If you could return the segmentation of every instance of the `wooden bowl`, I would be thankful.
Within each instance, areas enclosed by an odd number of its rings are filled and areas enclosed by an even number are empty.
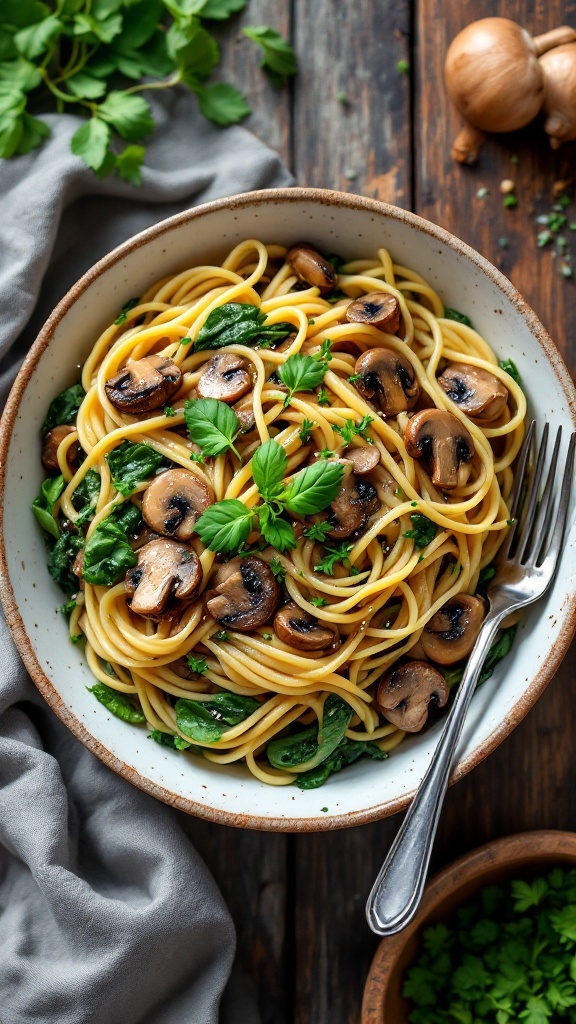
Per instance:
[[[426,888],[418,916],[412,924],[396,935],[382,940],[375,954],[365,986],[362,1008],[361,1024],[407,1024],[408,1002],[400,995],[405,971],[415,959],[422,929],[447,917],[463,902],[473,897],[484,886],[501,883],[513,877],[538,874],[556,865],[576,866],[576,833],[550,830],[516,834],[491,842],[463,856],[437,874]]]

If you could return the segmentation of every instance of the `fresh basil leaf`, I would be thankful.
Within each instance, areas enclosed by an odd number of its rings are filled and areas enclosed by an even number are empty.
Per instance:
[[[128,511],[118,512],[114,511],[110,516],[98,525],[86,543],[82,572],[83,578],[91,584],[111,586],[117,583],[125,574],[127,570],[137,564],[137,558],[129,542],[128,532],[132,533],[141,519],[139,511],[136,506],[132,506],[137,516]]]
[[[444,317],[451,320],[458,322],[467,326],[473,329],[473,324],[469,317],[455,309],[454,308],[446,307],[444,311]]]
[[[89,168],[96,171],[100,169],[106,159],[110,137],[110,128],[105,122],[94,115],[92,118],[81,125],[72,136],[70,143],[72,153],[80,157]]]
[[[519,386],[521,383],[520,374],[514,362],[510,358],[505,360],[500,360],[499,367],[509,374],[515,381]]]
[[[289,392],[284,401],[285,406],[289,404],[295,392],[302,391],[312,391],[323,382],[328,366],[324,360],[317,360],[313,357],[298,353],[289,357],[279,369],[278,374],[283,384],[287,387]]]
[[[248,26],[243,29],[243,34],[261,46],[264,52],[264,56],[260,66],[269,76],[272,82],[276,87],[280,87],[288,77],[294,76],[297,72],[297,61],[293,48],[283,37],[280,33],[267,26]]]
[[[86,394],[81,384],[75,384],[61,392],[57,397],[53,399],[49,407],[44,421],[41,427],[41,432],[43,435],[58,425],[65,424],[74,424],[76,417],[78,411]]]
[[[268,347],[274,343],[282,341],[295,331],[294,325],[285,322],[266,326],[266,316],[258,307],[243,303],[226,303],[211,312],[199,332],[193,346],[194,352],[225,347],[231,345],[238,345]]]
[[[176,721],[179,730],[198,742],[211,744],[218,741],[226,729],[243,721],[255,712],[260,705],[256,699],[223,691],[211,696],[209,700],[199,700],[179,699],[175,705]]]
[[[149,103],[141,96],[132,94],[126,91],[110,91],[105,100],[98,108],[98,117],[111,124],[123,139],[134,142],[151,133],[154,127],[154,121]]]
[[[101,478],[99,473],[93,469],[89,469],[72,495],[72,502],[76,511],[80,513],[83,521],[90,516],[96,506],[101,486]]]
[[[264,504],[258,508],[259,524],[262,535],[268,544],[274,547],[277,551],[282,552],[296,547],[296,540],[294,530],[290,523],[282,519],[280,515],[273,511],[268,505]]]
[[[269,440],[256,450],[251,462],[251,466],[254,482],[263,498],[269,500],[277,496],[281,489],[280,485],[285,475],[288,462],[287,456],[283,447],[273,439]]]
[[[360,741],[344,738],[331,756],[316,767],[298,775],[295,780],[296,785],[303,790],[318,788],[325,783],[329,776],[340,771],[344,768],[362,758],[377,760],[384,760],[389,756],[372,741]]]
[[[439,529],[436,523],[430,520],[425,516],[419,513],[411,513],[410,518],[414,528],[404,532],[403,536],[414,541],[414,547],[419,550],[427,546],[435,537]]]
[[[330,547],[326,546],[324,550],[324,557],[321,563],[314,566],[314,571],[329,575],[334,575],[334,565],[341,561],[345,566],[349,566],[349,555],[354,544],[349,544],[344,541],[339,545]]]
[[[322,461],[313,464],[294,476],[280,497],[289,511],[297,515],[306,515],[318,513],[326,508],[337,497],[343,477],[344,471],[342,466],[326,461]]]
[[[191,744],[182,739],[178,734],[167,733],[160,730],[152,730],[148,737],[152,739],[159,744],[174,750],[182,751],[190,748]]]
[[[87,688],[89,692],[115,716],[130,724],[141,724],[146,721],[145,716],[140,707],[133,702],[128,695],[115,690],[102,682],[98,682],[92,687]]]
[[[218,125],[225,126],[237,123],[250,114],[251,110],[242,94],[232,85],[227,83],[217,82],[209,85],[200,87],[195,90],[201,112],[209,120]]]
[[[48,570],[51,576],[67,596],[71,596],[78,592],[80,583],[79,579],[72,571],[72,566],[78,553],[83,547],[82,538],[77,534],[69,532],[63,532],[50,552],[48,560]]]
[[[190,439],[201,447],[203,456],[213,457],[223,453],[230,449],[239,457],[233,443],[241,428],[241,424],[232,409],[225,403],[213,398],[186,400],[184,407],[184,415],[187,428]]]
[[[65,483],[63,475],[52,478],[48,478],[43,482],[39,493],[32,503],[32,510],[43,530],[58,540],[60,533],[58,525],[53,515],[53,511],[54,507],[65,487]]]
[[[311,770],[326,760],[333,752],[343,739],[353,713],[351,706],[335,694],[329,694],[324,704],[321,725],[309,727],[290,736],[279,738],[270,742],[266,749],[268,759],[273,766],[279,768],[291,768],[303,764],[303,771]]]
[[[64,26],[61,20],[55,15],[50,16],[17,32],[14,37],[14,42],[19,53],[25,58],[32,61],[45,53],[62,32]]]
[[[254,518],[254,512],[237,499],[225,499],[212,505],[200,516],[195,525],[195,529],[203,544],[211,550],[219,553],[228,552],[237,552],[246,541],[251,531]]]
[[[124,439],[119,446],[108,453],[105,457],[109,467],[113,484],[117,491],[127,498],[132,493],[139,483],[143,482],[159,468],[163,461],[163,456],[149,445],[130,442]]]

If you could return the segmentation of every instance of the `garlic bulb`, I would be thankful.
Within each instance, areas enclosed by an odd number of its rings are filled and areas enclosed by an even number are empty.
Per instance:
[[[546,118],[544,128],[549,136],[552,148],[557,149],[562,142],[576,139],[576,43],[570,43],[558,47],[542,56],[539,62],[542,71],[544,84],[544,99],[543,108]]]

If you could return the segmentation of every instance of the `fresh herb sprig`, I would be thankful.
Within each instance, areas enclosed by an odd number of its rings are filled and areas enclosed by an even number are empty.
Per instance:
[[[366,437],[366,432],[373,421],[373,417],[369,415],[365,415],[357,425],[353,420],[348,419],[345,424],[341,426],[336,424],[333,425],[333,429],[342,436],[342,445],[348,446],[353,443],[354,437],[359,436]]]
[[[302,391],[311,391],[322,384],[328,368],[328,364],[332,357],[330,353],[331,342],[327,338],[322,344],[320,351],[313,356],[296,353],[288,358],[278,371],[278,376],[289,391],[284,400],[284,407],[290,404],[295,393]]]
[[[220,61],[220,46],[205,24],[225,20],[245,7],[247,0],[70,0],[50,5],[33,0],[2,0],[0,79],[0,158],[24,154],[40,146],[50,134],[50,125],[36,113],[69,110],[88,117],[71,138],[71,150],[102,178],[114,171],[125,181],[140,185],[145,146],[141,143],[154,129],[154,115],[142,91],[184,85],[196,95],[201,113],[217,125],[231,125],[251,113],[246,100],[232,84],[207,81]],[[243,33],[265,51],[262,66],[277,87],[297,72],[296,59],[291,46],[278,32],[265,26],[248,26]]]

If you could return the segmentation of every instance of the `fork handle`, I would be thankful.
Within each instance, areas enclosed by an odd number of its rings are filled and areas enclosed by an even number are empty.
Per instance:
[[[368,900],[366,911],[368,923],[373,932],[384,936],[394,934],[406,926],[416,914],[424,889],[432,848],[457,746],[467,712],[482,666],[505,612],[491,610],[483,624],[468,662],[454,702],[429,766],[374,884]]]

